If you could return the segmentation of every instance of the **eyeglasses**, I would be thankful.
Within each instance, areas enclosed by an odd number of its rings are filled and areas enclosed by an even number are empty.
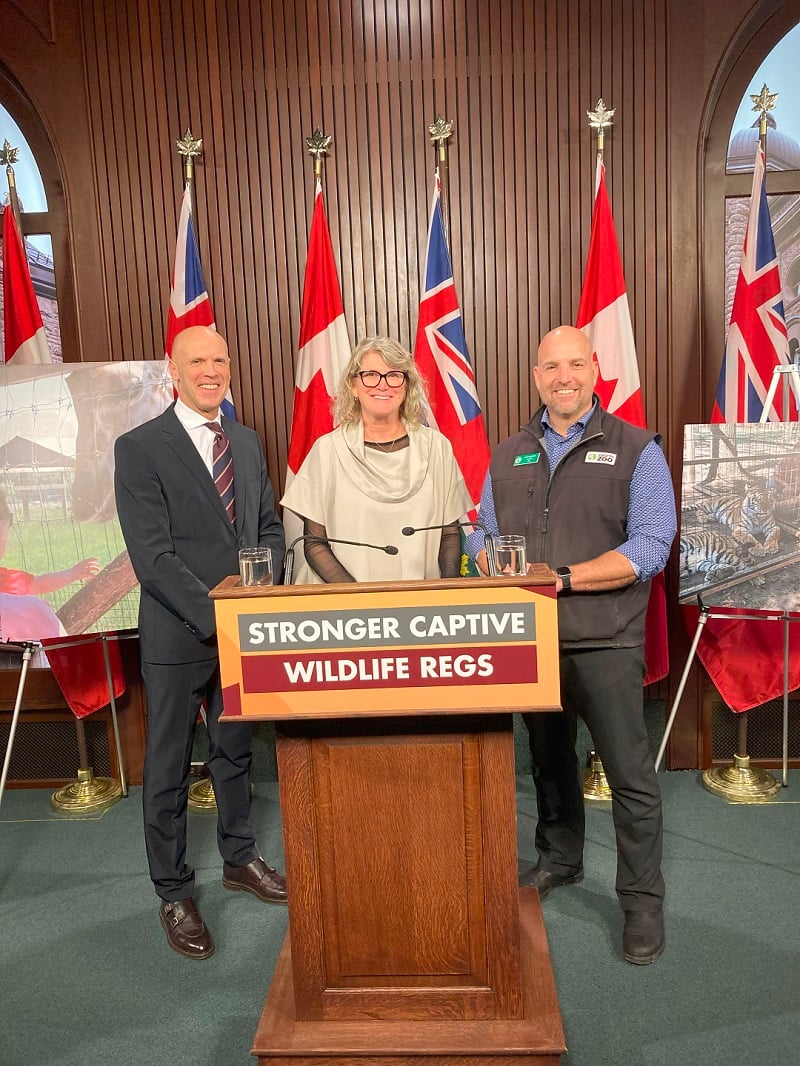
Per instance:
[[[370,388],[379,385],[381,381],[385,381],[390,388],[400,388],[407,380],[407,372],[396,370],[391,370],[386,373],[382,373],[372,370],[359,371],[357,375],[364,386]]]

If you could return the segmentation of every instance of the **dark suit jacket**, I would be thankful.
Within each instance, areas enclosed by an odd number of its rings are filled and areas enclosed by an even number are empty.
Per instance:
[[[227,576],[238,573],[238,548],[265,545],[271,548],[275,575],[281,575],[284,551],[284,530],[275,510],[275,502],[260,441],[254,431],[226,418],[221,419],[233,457],[236,519],[235,528],[230,524],[211,476],[192,441],[175,414],[173,405],[158,417],[117,438],[115,446],[115,490],[118,516],[133,568],[141,586],[139,630],[142,661],[163,664],[200,661],[217,656],[215,613],[207,592]]]

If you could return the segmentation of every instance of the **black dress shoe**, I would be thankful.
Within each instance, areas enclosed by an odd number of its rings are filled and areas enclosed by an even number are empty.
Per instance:
[[[283,904],[288,901],[285,877],[267,865],[263,858],[259,857],[245,866],[237,867],[225,862],[223,866],[222,884],[228,889],[249,891],[265,902]]]
[[[559,874],[543,868],[540,863],[525,871],[520,875],[519,884],[525,887],[535,887],[539,892],[540,900],[544,900],[553,889],[562,886],[582,882],[584,875],[582,867],[572,874]]]
[[[175,951],[189,958],[206,958],[213,954],[215,949],[211,935],[191,897],[183,900],[162,902],[160,909],[160,921],[166,933],[168,943]]]
[[[623,940],[623,954],[626,961],[638,965],[647,965],[652,963],[663,953],[665,946],[665,937],[663,915],[663,910],[625,910]]]

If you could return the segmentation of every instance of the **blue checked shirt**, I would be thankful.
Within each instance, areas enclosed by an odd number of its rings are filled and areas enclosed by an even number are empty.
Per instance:
[[[648,580],[664,569],[677,528],[675,502],[669,469],[659,444],[653,439],[643,450],[637,462],[631,481],[627,525],[628,539],[615,549],[628,558],[640,580]],[[568,428],[567,436],[563,436],[552,427],[546,409],[542,417],[543,440],[551,475],[559,460],[579,441],[594,410],[596,400],[591,409]],[[482,492],[479,513],[481,523],[491,535],[497,535],[499,531],[492,490],[491,475],[487,473]],[[466,537],[467,552],[473,560],[484,547],[484,534],[479,530]]]

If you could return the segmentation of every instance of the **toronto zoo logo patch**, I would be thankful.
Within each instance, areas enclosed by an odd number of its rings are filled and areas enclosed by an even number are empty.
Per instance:
[[[615,466],[617,455],[614,453],[594,451],[589,451],[586,456],[585,461],[587,463],[594,463]]]

